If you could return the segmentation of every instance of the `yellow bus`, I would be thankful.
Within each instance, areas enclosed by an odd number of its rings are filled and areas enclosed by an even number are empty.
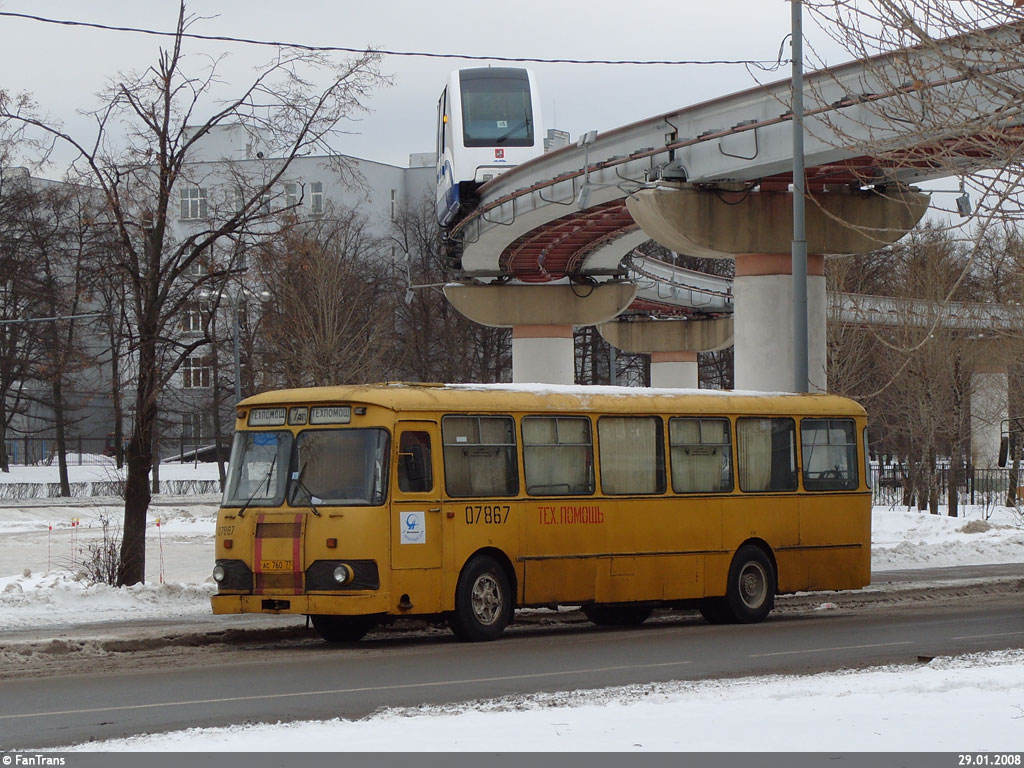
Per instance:
[[[374,626],[407,616],[446,620],[458,639],[477,641],[498,638],[520,607],[575,605],[596,625],[639,625],[658,607],[697,609],[712,623],[754,623],[767,617],[779,592],[856,589],[870,582],[870,515],[865,410],[850,400],[834,396],[563,386],[382,384],[281,390],[252,396],[238,404],[236,431],[216,534],[214,613],[306,614],[323,639],[356,641]]]

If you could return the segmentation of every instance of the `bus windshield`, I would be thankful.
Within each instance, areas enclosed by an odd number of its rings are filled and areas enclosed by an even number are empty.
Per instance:
[[[313,504],[378,506],[384,503],[386,496],[388,433],[383,429],[354,429],[306,430],[298,435],[296,443],[296,485],[291,490],[291,505]]]
[[[285,484],[292,444],[292,434],[287,431],[244,431],[236,433],[229,463],[229,473],[223,499],[223,506],[243,506],[250,503],[262,506],[279,506],[284,498]]]
[[[495,69],[492,76],[486,68],[481,75],[475,75],[476,70],[462,73],[461,86],[462,114],[464,129],[464,145],[469,147],[504,146],[534,146],[534,130],[530,86],[526,73],[519,70],[508,70],[513,74],[503,75],[501,69]]]

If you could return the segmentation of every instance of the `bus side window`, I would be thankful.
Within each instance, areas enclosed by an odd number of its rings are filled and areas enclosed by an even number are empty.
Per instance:
[[[400,435],[398,462],[398,480],[399,490],[406,493],[428,492],[433,489],[433,482],[431,464],[431,456],[430,437],[427,432],[417,431],[406,431]]]
[[[525,480],[527,493],[536,496],[571,495],[591,495],[594,491],[593,450],[589,420],[584,417],[525,416],[522,421]]]
[[[745,418],[737,419],[738,457],[738,472],[741,490],[745,492],[792,491],[797,490],[796,463],[795,424],[792,418]]]
[[[518,493],[517,451],[513,418],[506,416],[447,415],[442,418],[442,434],[446,491],[451,497],[513,496]]]
[[[724,418],[675,417],[669,419],[670,457],[673,490],[677,493],[704,493],[729,492],[733,490],[730,432],[729,420]]]
[[[598,419],[598,437],[601,480],[603,492],[610,495],[656,494],[665,492],[665,466],[661,418],[644,416],[635,417],[603,416]]]
[[[803,464],[803,481],[805,490],[854,490],[858,485],[856,432],[853,419],[818,419],[804,418],[801,423],[801,436]]]

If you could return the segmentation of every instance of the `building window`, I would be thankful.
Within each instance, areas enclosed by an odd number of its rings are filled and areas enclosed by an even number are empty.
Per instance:
[[[397,211],[397,191],[394,189],[390,189],[390,216],[391,220],[395,220]]]
[[[310,197],[311,209],[313,214],[322,214],[324,211],[324,203],[323,182],[312,182],[310,185]]]
[[[182,318],[181,329],[186,332],[199,332],[203,330],[207,309],[204,302],[199,300],[192,300],[185,304]]]
[[[186,359],[182,366],[183,388],[205,388],[211,386],[212,374],[212,359],[208,356],[195,356]]]
[[[285,203],[287,208],[294,208],[300,204],[299,189],[299,185],[293,182],[285,184]]]
[[[213,441],[212,417],[210,413],[193,412],[193,413],[182,413],[182,442],[202,445]]]
[[[206,189],[197,187],[188,187],[180,189],[180,219],[187,220],[206,219],[208,214]]]

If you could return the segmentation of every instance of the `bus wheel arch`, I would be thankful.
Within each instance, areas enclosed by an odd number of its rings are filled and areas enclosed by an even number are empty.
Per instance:
[[[469,557],[461,569],[456,585],[454,609],[448,616],[448,623],[456,637],[463,641],[476,642],[497,639],[512,620],[516,599],[516,582],[514,570],[505,553],[493,548],[482,548]]]
[[[730,564],[724,597],[705,598],[700,605],[700,610],[705,619],[712,623],[756,623],[762,621],[774,607],[774,599],[778,590],[776,561],[771,547],[761,539],[753,538],[744,542],[737,549]]]
[[[774,607],[774,599],[777,592],[777,567],[770,547],[761,539],[751,539],[740,546],[734,555],[730,568],[725,599],[733,619],[737,623],[756,623],[762,621]]]

